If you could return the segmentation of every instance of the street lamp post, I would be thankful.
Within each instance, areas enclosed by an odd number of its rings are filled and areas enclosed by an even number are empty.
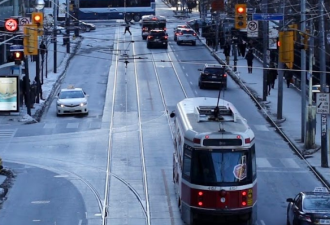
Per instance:
[[[40,57],[39,46],[38,48],[38,52],[36,56],[36,75],[35,80],[37,84],[37,90],[36,103],[39,103],[40,101],[40,94],[42,94],[41,92],[42,88],[41,90],[40,73]],[[44,8],[45,4],[44,0],[37,0],[35,4],[35,9],[38,11],[42,10]],[[38,37],[38,44],[39,42],[39,35]]]

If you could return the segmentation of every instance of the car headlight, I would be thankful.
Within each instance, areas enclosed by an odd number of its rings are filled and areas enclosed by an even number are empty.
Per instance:
[[[80,107],[81,106],[87,105],[87,102],[82,102],[84,103],[80,103]]]
[[[57,106],[62,107],[63,109],[64,105],[65,104],[58,103],[57,102]]]

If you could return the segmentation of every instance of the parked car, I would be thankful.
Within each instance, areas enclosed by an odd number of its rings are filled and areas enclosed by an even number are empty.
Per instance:
[[[183,28],[178,31],[176,36],[177,44],[179,45],[185,43],[191,43],[194,47],[196,44],[197,39],[197,35],[196,33],[193,29],[187,28]]]
[[[87,23],[82,21],[79,21],[78,27],[81,31],[86,32],[90,32],[92,30],[96,30],[96,26],[95,25],[91,23]],[[71,21],[70,24],[69,30],[73,31],[76,28],[77,24],[73,21]],[[59,24],[63,27],[66,28],[66,24],[67,23],[63,22]]]
[[[162,47],[166,49],[168,48],[168,34],[163,30],[151,30],[147,38],[147,48],[149,48],[153,47],[158,46]]]
[[[199,71],[201,71],[199,79],[199,84],[198,84],[201,90],[207,86],[214,86],[218,88],[228,89],[227,88],[227,75],[226,70],[224,65],[214,64],[205,64],[204,68],[203,69],[199,69]]]

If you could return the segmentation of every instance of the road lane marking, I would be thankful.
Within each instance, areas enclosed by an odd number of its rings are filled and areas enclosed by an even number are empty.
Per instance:
[[[266,225],[264,221],[262,220],[260,220],[261,225]]]
[[[68,177],[68,175],[56,175],[53,177],[57,178],[61,178]]]
[[[35,204],[47,204],[51,202],[49,201],[33,201],[30,203]]]
[[[182,66],[183,69],[186,69],[184,68],[186,67]]]
[[[186,74],[187,78],[189,76],[187,72]]]
[[[267,168],[271,168],[272,166],[266,158],[256,158],[257,166],[258,167]]]
[[[269,130],[266,125],[254,125],[255,128],[259,131],[269,131]]]
[[[46,123],[43,128],[48,129],[54,129],[56,127],[56,123]]]
[[[291,170],[258,170],[258,172],[263,173],[308,173],[311,171],[305,170],[301,170],[297,171]]]
[[[285,159],[281,159],[281,161],[284,165],[286,168],[300,168],[300,166],[294,161],[295,160],[291,158],[287,158]]]
[[[78,223],[78,225],[81,225],[82,224],[82,220],[80,219]]]
[[[78,128],[79,127],[79,123],[68,123],[66,127],[67,128],[71,129],[72,128]]]

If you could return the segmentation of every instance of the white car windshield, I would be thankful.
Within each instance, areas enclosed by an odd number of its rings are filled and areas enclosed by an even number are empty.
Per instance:
[[[83,92],[81,91],[64,91],[60,93],[59,98],[60,99],[64,99],[79,98],[83,98],[85,97]]]

